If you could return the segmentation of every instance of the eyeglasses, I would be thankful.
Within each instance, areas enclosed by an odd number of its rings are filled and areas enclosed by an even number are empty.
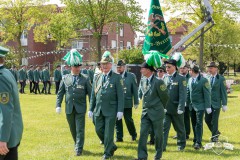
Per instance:
[[[166,68],[171,68],[173,66],[166,66]]]
[[[165,72],[162,70],[158,70],[158,72],[163,73],[161,72]]]

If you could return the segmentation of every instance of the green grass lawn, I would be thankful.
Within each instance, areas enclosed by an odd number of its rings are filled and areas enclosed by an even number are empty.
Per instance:
[[[85,145],[82,157],[74,157],[74,149],[73,142],[64,113],[64,102],[62,112],[60,115],[55,113],[55,107],[56,95],[42,95],[24,94],[20,96],[24,127],[23,139],[19,148],[19,160],[68,160],[72,159],[91,160],[101,159],[103,152],[103,147],[100,143],[91,120],[86,115]],[[198,160],[202,159],[211,160],[227,159],[236,160],[240,160],[240,106],[239,91],[233,91],[233,93],[229,95],[228,104],[229,110],[225,113],[221,112],[220,119],[220,130],[223,135],[229,138],[229,142],[234,145],[234,151],[225,151],[219,156],[215,154],[212,150],[206,151],[202,150],[196,151],[191,147],[193,143],[192,142],[193,135],[191,130],[190,140],[187,141],[187,145],[184,152],[177,152],[176,140],[172,139],[176,132],[171,128],[168,144],[167,151],[163,153],[163,160]],[[115,153],[113,159],[131,160],[132,159],[137,158],[137,146],[138,142],[132,142],[131,137],[127,131],[124,124],[124,143],[117,143],[118,149]],[[140,124],[141,107],[136,110],[133,109],[134,118],[139,138]],[[208,142],[211,135],[205,123],[204,124],[203,145]],[[149,159],[152,160],[155,153],[154,146],[148,146]]]

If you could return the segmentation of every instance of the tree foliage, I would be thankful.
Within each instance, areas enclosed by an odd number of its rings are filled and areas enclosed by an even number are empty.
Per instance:
[[[139,48],[131,48],[133,49],[128,49],[119,51],[118,55],[118,59],[120,59],[124,60],[126,64],[140,64],[144,62],[143,53],[142,55],[142,50]]]
[[[46,1],[44,0],[14,0],[16,1],[8,0],[1,0],[0,3],[0,24],[1,40],[3,40],[6,44],[6,42],[13,41],[17,42],[17,46],[16,50],[18,51],[19,55],[19,63],[21,63],[21,59],[25,57],[24,53],[22,50],[21,42],[20,39],[25,29],[26,30],[30,30],[33,25],[38,21],[42,20],[43,17],[47,17],[47,15],[49,8],[47,7],[42,7],[43,5]]]
[[[140,6],[139,3],[134,0],[120,1],[122,0],[61,0],[68,7],[66,8],[76,19],[74,20],[78,21],[79,28],[84,29],[88,29],[93,34],[97,41],[98,59],[99,61],[101,58],[101,40],[104,26],[109,25],[113,23],[121,24],[126,23],[131,25],[134,30],[140,30],[140,27],[144,25],[142,21],[142,17],[141,15],[143,11]],[[115,30],[116,28],[111,28]],[[116,25],[112,25],[115,27]],[[119,27],[121,25],[117,25]]]

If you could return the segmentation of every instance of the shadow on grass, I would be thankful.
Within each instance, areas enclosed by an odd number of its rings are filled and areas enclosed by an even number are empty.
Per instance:
[[[238,98],[238,96],[228,96],[228,98]]]

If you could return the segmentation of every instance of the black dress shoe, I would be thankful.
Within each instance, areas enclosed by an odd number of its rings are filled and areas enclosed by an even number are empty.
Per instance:
[[[105,153],[102,158],[102,160],[110,159],[110,157],[105,155]]]
[[[184,151],[184,149],[185,147],[178,146],[178,151]]]
[[[75,157],[76,156],[81,156],[82,155],[82,151],[76,151]]]
[[[123,142],[123,139],[116,139],[116,142]]]
[[[112,150],[110,152],[112,156],[114,156],[114,152],[117,150],[117,146],[113,146]]]
[[[132,136],[132,141],[136,141],[137,135],[137,134],[134,136]]]
[[[199,150],[202,146],[200,144],[196,143],[195,142],[194,148],[195,150]]]
[[[156,142],[149,140],[151,141],[147,142],[147,144],[152,145],[156,144],[154,143]]]

